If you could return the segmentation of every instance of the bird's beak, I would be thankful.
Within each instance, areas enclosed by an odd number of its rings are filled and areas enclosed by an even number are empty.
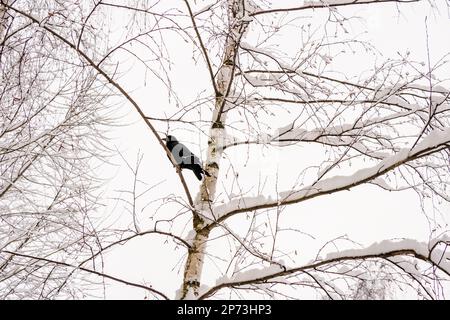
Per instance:
[[[160,140],[167,141],[167,139],[165,138],[163,138]]]

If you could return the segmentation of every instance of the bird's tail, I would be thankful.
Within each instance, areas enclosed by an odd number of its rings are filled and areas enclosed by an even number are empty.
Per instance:
[[[207,171],[202,168],[197,169],[199,170],[194,170],[194,173],[198,179],[199,180],[201,181],[202,179],[202,174],[207,175],[205,176],[211,177],[211,175]]]
[[[193,169],[193,171],[197,178],[201,181],[202,179],[202,174],[207,175],[205,176],[211,177],[211,175],[204,169],[199,165],[196,165]]]
[[[202,179],[202,170],[200,167],[200,170],[193,170],[194,173],[198,180],[201,181]]]
[[[204,174],[209,177],[211,177],[210,173],[204,169],[202,169]]]

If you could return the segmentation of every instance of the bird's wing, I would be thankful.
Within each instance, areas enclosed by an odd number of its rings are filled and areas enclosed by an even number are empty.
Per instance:
[[[200,160],[197,156],[193,155],[194,161],[194,163],[199,165],[202,166],[202,164]]]
[[[171,152],[177,163],[177,164],[181,164],[183,162],[183,158],[185,157],[188,152],[189,154],[189,150],[187,147],[180,143],[178,143],[172,146]]]
[[[189,164],[197,164],[201,165],[201,161],[200,160],[196,155],[191,152],[191,150],[183,144],[179,143],[172,149],[172,153],[178,163]]]
[[[193,153],[184,145],[180,143],[179,146],[179,147],[181,150],[179,154],[180,154],[182,163],[187,164],[197,164],[201,165],[201,162],[199,158]]]
[[[197,164],[201,166],[201,162],[199,158],[193,154],[192,153],[188,155],[182,157],[182,162],[185,164]]]

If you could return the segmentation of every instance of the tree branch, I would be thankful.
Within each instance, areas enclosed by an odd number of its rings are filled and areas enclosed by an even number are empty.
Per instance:
[[[319,181],[305,188],[295,191],[288,191],[282,192],[276,197],[280,201],[262,199],[259,197],[240,198],[233,202],[213,208],[214,212],[214,216],[219,218],[206,227],[211,228],[238,213],[270,208],[297,203],[323,195],[330,194],[345,190],[361,185],[387,173],[403,164],[448,148],[450,140],[450,128],[443,131],[435,130],[431,133],[419,144],[412,150],[404,149],[398,153],[381,161],[378,165],[368,168],[362,169],[350,176],[339,176]],[[251,203],[240,208],[240,203]]]
[[[263,283],[269,280],[277,277],[281,277],[301,272],[307,273],[308,270],[313,270],[334,263],[338,263],[350,260],[384,259],[396,256],[402,256],[411,255],[416,258],[425,262],[430,263],[441,271],[450,276],[450,270],[447,270],[441,267],[428,256],[426,256],[412,248],[405,248],[405,249],[385,251],[377,254],[353,255],[345,256],[328,259],[300,267],[280,271],[261,277],[259,277],[242,281],[234,281],[220,284],[211,288],[198,297],[200,301],[207,298],[214,294],[221,289],[226,288],[251,284]]]
[[[27,258],[39,261],[42,261],[57,265],[71,268],[83,271],[89,273],[118,282],[124,284],[131,286],[137,287],[151,292],[155,294],[160,296],[166,300],[170,300],[167,296],[161,292],[150,287],[136,283],[128,281],[100,272],[82,267],[78,266],[74,266],[70,264],[45,258],[37,257],[25,254],[18,253],[4,250],[6,251],[1,252],[4,252],[11,255],[16,256]]]
[[[284,12],[289,12],[306,10],[313,9],[320,9],[334,7],[340,7],[354,5],[364,5],[376,3],[410,3],[422,1],[423,0],[350,0],[347,2],[338,1],[333,4],[333,0],[326,0],[328,1],[323,1],[315,3],[311,3],[311,1],[308,1],[309,4],[297,7],[285,8],[278,8],[266,10],[257,11],[248,15],[251,16],[255,16],[265,14]]]
[[[202,52],[208,67],[208,71],[210,76],[213,88],[216,96],[219,94],[219,90],[217,88],[215,81],[214,73],[209,57],[208,53],[202,39],[195,21],[195,18],[189,3],[188,0],[184,0],[185,3],[187,7],[191,20],[194,29]]]
[[[130,102],[151,131],[161,146],[164,150],[174,166],[176,167],[176,162],[172,155],[159,135],[155,128],[145,115],[143,111],[136,101],[134,100],[122,86],[111,77],[83,51],[74,44],[49,27],[41,24],[38,19],[20,10],[5,3],[1,0],[2,4],[9,9],[29,19],[42,28],[64,43],[79,54],[85,61],[109,82],[114,87]],[[184,178],[180,170],[176,170],[185,192],[190,206],[193,207],[193,200]]]

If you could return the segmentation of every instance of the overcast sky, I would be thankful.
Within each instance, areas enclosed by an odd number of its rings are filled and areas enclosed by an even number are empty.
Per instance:
[[[308,260],[329,240],[344,236],[364,245],[384,239],[407,237],[427,240],[430,235],[430,228],[435,227],[422,212],[419,199],[413,191],[395,192],[385,192],[374,186],[362,186],[352,190],[314,199],[285,209],[282,223],[286,226],[296,226],[309,235],[284,236],[281,241],[285,242],[287,252],[299,251],[299,261]],[[394,5],[377,5],[338,9],[347,16],[356,15],[360,17],[350,32],[356,34],[368,32],[361,37],[371,42],[384,56],[398,58],[398,52],[404,54],[410,50],[413,60],[427,61],[425,22],[428,27],[430,55],[433,64],[450,50],[449,32],[450,22],[448,11],[442,5],[439,11],[432,11],[427,3],[402,5],[400,14]],[[136,282],[147,281],[155,287],[174,293],[181,284],[184,261],[179,262],[184,249],[175,247],[172,242],[165,243],[157,237],[148,236],[129,242],[106,255],[105,272]],[[239,147],[227,153],[227,157],[239,170],[241,187],[251,196],[259,193],[254,178],[269,174],[268,183],[262,193],[269,195],[277,188],[284,190],[295,186],[299,179],[298,168],[313,165],[321,158],[321,148],[303,146],[280,150],[276,149]],[[148,192],[147,199],[141,205],[171,193],[183,196],[183,191],[175,172],[161,148],[129,105],[123,105],[117,114],[126,125],[112,129],[110,135],[114,138],[117,148],[130,163],[134,164],[139,150],[144,156],[139,180],[157,187]],[[209,90],[210,80],[205,67],[201,63],[195,64],[189,46],[175,38],[167,40],[171,59],[173,63],[173,85],[183,104],[193,102],[202,90]],[[162,85],[150,75],[145,75],[139,64],[129,64],[122,68],[128,70],[119,81],[132,91],[133,97],[144,106],[148,115],[156,117],[176,111],[175,98],[169,100]],[[105,187],[105,195],[114,198],[118,189],[131,189],[132,183],[130,172],[119,156],[113,160],[118,166],[102,168],[105,176],[112,177]],[[333,63],[336,71],[355,75],[375,65],[369,54],[362,52],[348,52],[339,56]],[[169,128],[180,140],[198,154],[205,156],[207,125],[200,128],[179,125]],[[115,284],[106,291],[107,298],[143,298],[143,291]],[[116,201],[110,200],[104,213],[127,221],[131,219]],[[220,273],[211,261],[206,261],[203,277],[207,284],[213,284]],[[157,202],[148,205],[138,218],[143,229],[151,224],[148,212],[156,210],[160,206]],[[184,176],[193,195],[197,193],[199,183],[191,172],[185,172]],[[436,211],[429,213],[442,223],[448,220],[449,207],[440,206],[442,214]],[[211,254],[222,255],[227,245],[216,240],[214,248],[207,248]],[[192,226],[188,224],[176,228],[185,237]],[[245,227],[238,217],[229,224],[237,229]],[[446,79],[450,74],[450,69],[442,69],[438,75]],[[165,124],[154,122],[163,135],[167,131]],[[210,114],[203,108],[201,118],[208,121]],[[170,206],[165,206],[161,215],[170,214]],[[351,244],[340,241],[341,249]],[[304,15],[321,15],[311,11]],[[282,42],[290,42],[289,35]]]

